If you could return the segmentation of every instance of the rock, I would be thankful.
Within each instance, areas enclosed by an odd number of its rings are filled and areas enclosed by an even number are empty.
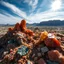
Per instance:
[[[41,53],[37,53],[38,57],[41,57],[43,55]]]
[[[59,59],[60,54],[58,50],[52,50],[48,52],[48,56],[50,60],[54,61],[58,61]]]
[[[46,31],[42,32],[41,31],[40,40],[43,41],[46,39],[46,38],[48,34],[48,32]]]
[[[16,36],[24,38],[24,34],[21,32],[20,32],[16,34]]]
[[[34,34],[32,30],[28,29],[26,29],[26,34],[30,34],[28,35],[33,36]]]
[[[8,41],[8,44],[15,44],[16,42],[16,40],[14,39],[12,39]]]
[[[28,60],[27,64],[34,64],[32,61]]]
[[[22,32],[23,31],[24,32],[26,28],[26,20],[22,20],[20,24],[20,28]]]
[[[46,46],[51,47],[60,47],[61,43],[60,44],[59,40],[57,40],[55,36],[53,35],[55,34],[49,33],[47,39],[46,37],[44,44],[45,42]]]
[[[41,50],[39,46],[37,49],[39,52]]]
[[[18,41],[17,44],[20,45],[23,43],[23,40],[19,38],[17,41]]]
[[[34,57],[34,61],[36,62],[38,58],[39,57]]]
[[[20,28],[20,24],[18,23],[16,23],[14,27],[14,31],[20,31],[21,29]]]
[[[62,56],[58,59],[60,59],[60,63],[63,64],[64,64],[64,56]]]
[[[57,39],[53,33],[49,33],[46,31],[41,32],[39,31],[35,31],[33,28],[34,32],[33,33],[32,29],[28,29],[29,28],[31,27],[29,27],[27,28],[26,25],[26,21],[24,20],[22,20],[21,23],[16,23],[14,27],[13,28],[9,28],[7,33],[1,38],[0,39],[0,61],[3,60],[1,61],[5,63],[0,63],[1,64],[37,64],[35,63],[40,64],[46,64],[47,61],[47,64],[58,64],[57,62],[61,63],[59,64],[64,64],[64,56],[62,55],[64,51],[64,46],[62,47],[60,47],[60,43],[61,45],[60,41],[57,40],[60,40],[60,38],[57,37]],[[63,41],[64,39],[63,37],[61,40]],[[55,49],[57,50],[54,50]]]
[[[41,48],[41,52],[44,53],[49,51],[47,47],[46,46]]]
[[[61,40],[64,41],[64,37],[61,37]]]
[[[4,51],[3,55],[9,54],[8,53],[8,51]]]
[[[60,64],[58,62],[54,62],[49,60],[47,60],[47,64]]]
[[[32,57],[33,59],[35,56],[35,54],[33,54]]]
[[[41,57],[38,61],[38,64],[46,64],[46,63]]]
[[[15,45],[13,44],[8,44],[6,48],[6,50],[13,49],[15,48]]]
[[[21,56],[26,55],[28,52],[29,50],[30,49],[23,45],[18,49],[17,54],[19,54]]]

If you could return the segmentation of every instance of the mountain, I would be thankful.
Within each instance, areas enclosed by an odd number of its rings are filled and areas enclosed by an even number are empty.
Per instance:
[[[43,21],[39,23],[27,24],[29,26],[64,26],[64,20],[60,21],[62,20],[50,20],[48,21]]]
[[[64,20],[60,21],[62,20],[51,20],[47,21],[41,21],[40,23],[36,23],[30,24],[28,23],[25,25],[30,26],[64,26]],[[0,24],[0,26],[14,26],[14,24]]]
[[[36,25],[39,26],[64,26],[64,19],[63,21],[59,20],[51,20],[49,21],[41,22],[38,24]]]

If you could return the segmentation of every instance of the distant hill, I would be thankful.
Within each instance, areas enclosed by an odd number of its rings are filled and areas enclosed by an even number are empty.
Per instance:
[[[59,20],[51,20],[49,21],[41,22],[38,24],[36,25],[39,26],[64,26],[64,19],[63,21]]]
[[[25,25],[30,26],[64,26],[64,20],[60,21],[62,20],[51,20],[47,21],[41,21],[40,23],[36,23],[30,24],[28,23]],[[0,24],[0,26],[14,26],[14,23],[13,25],[11,24]]]
[[[51,20],[49,21],[43,21],[39,23],[27,24],[29,26],[64,26],[64,19],[63,21],[59,20]]]
[[[0,24],[0,26],[14,26],[16,24]]]

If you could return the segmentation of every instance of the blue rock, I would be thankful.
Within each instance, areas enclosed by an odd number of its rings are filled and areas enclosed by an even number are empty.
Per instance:
[[[29,50],[30,49],[23,45],[18,49],[17,54],[18,54],[22,56],[27,54]]]
[[[15,43],[15,40],[11,39],[13,40],[9,40],[8,43],[8,44],[12,44]]]

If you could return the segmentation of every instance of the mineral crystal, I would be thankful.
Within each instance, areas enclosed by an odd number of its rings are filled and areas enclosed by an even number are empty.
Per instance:
[[[21,56],[26,55],[28,52],[29,50],[30,49],[23,45],[18,49],[17,54],[19,54]]]

